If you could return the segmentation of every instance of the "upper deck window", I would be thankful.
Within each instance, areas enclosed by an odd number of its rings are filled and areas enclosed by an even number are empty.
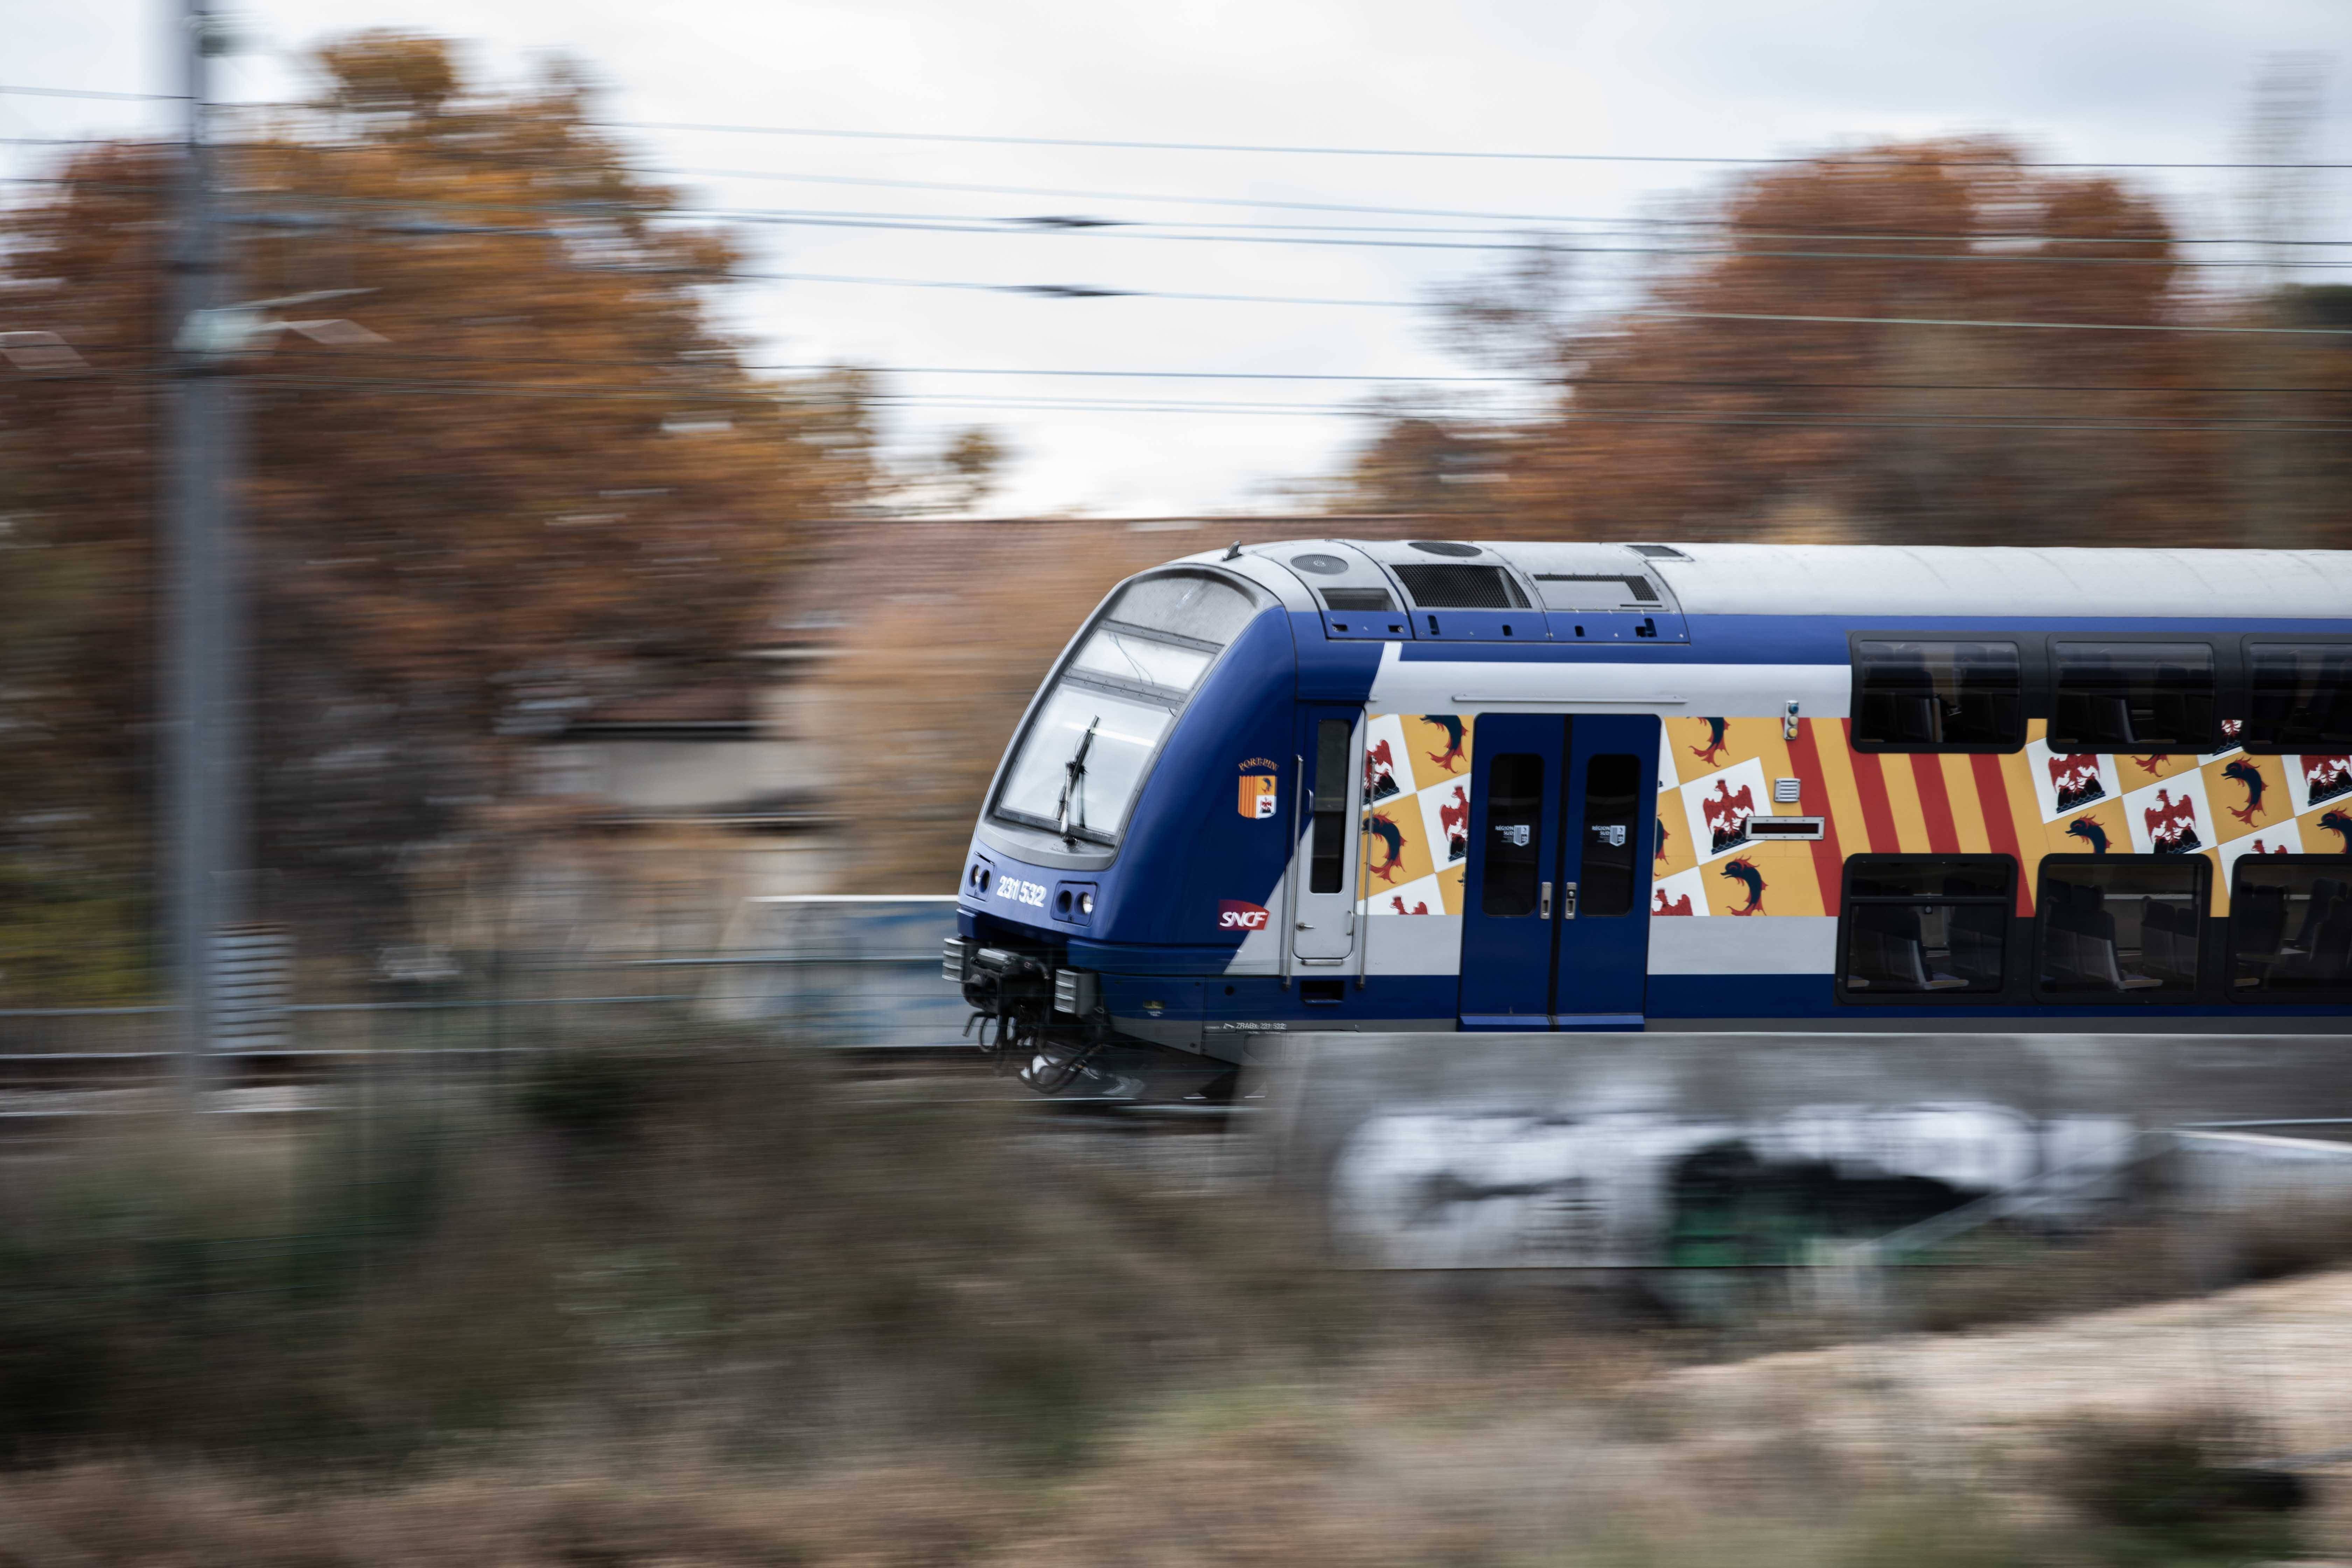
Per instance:
[[[2250,650],[2251,704],[2242,740],[2249,752],[2341,753],[2352,750],[2352,645],[2298,645],[2256,644]]]
[[[2022,669],[2018,647],[2014,642],[1864,640],[1856,643],[1852,708],[1853,742],[1863,750],[2009,752],[2021,747],[2025,741]]]
[[[1173,721],[1222,649],[1257,612],[1248,593],[1220,578],[1196,573],[1176,573],[1140,580],[1125,587],[1081,643],[1039,705],[1007,768],[994,810],[1003,817],[1094,844],[1115,844],[1153,755]]]
[[[2219,745],[2215,697],[2215,659],[2210,645],[2200,643],[2056,641],[2053,646],[2057,687],[2048,741],[2052,752],[2065,753],[2134,752],[2210,752]]]

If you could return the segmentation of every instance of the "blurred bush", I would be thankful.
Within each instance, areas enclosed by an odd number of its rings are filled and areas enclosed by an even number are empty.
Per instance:
[[[1028,1461],[1075,1455],[1115,1410],[1185,1373],[1319,1355],[1350,1321],[1333,1285],[1307,1270],[1282,1216],[1239,1196],[1212,1204],[1026,1138],[1013,1107],[913,1103],[845,1082],[798,1055],[719,1037],[664,1047],[550,1054],[504,1101],[432,1112],[422,1102],[339,1121],[284,1145],[227,1131],[147,1147],[92,1146],[0,1194],[0,1453],[21,1460],[110,1449],[352,1462],[415,1453],[560,1408],[571,1433],[616,1435],[689,1428],[727,1448],[770,1454],[957,1436]]]
[[[2105,1534],[2093,1542],[2097,1558],[2122,1564],[2230,1563],[2287,1557],[2296,1551],[2299,1532],[2292,1516],[2310,1503],[2308,1489],[2293,1472],[2252,1467],[2233,1458],[2228,1424],[2212,1417],[2175,1416],[2154,1420],[2084,1422],[2063,1436],[2058,1468],[2058,1491]]]

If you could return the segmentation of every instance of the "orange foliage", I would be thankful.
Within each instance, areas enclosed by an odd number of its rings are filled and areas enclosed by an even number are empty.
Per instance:
[[[2267,438],[2293,449],[2274,468],[2297,477],[2292,495],[2256,489],[2236,419],[2339,419],[2352,414],[2352,358],[2335,342],[2124,331],[2041,331],[1898,323],[1908,321],[2067,321],[2121,327],[2268,322],[2271,305],[2192,288],[2166,219],[2152,201],[2108,177],[2039,173],[2000,142],[1970,140],[1883,147],[1739,179],[1722,199],[1715,228],[1687,231],[1684,244],[1718,253],[1673,259],[1647,282],[1639,309],[1568,343],[1550,416],[1483,437],[1477,455],[1500,479],[1474,491],[1478,530],[1543,536],[1720,538],[1953,543],[2227,543],[2251,541],[2258,514],[2273,518],[2275,542],[2343,540],[2341,438],[2304,431]],[[2311,389],[2287,405],[2212,389],[2284,381]],[[1424,493],[1358,477],[1358,502]],[[1412,455],[1391,437],[1366,454],[1375,465]],[[1722,319],[1740,315],[1883,319],[1799,321]]]
[[[246,489],[264,863],[344,887],[391,884],[415,845],[462,835],[484,806],[514,794],[515,740],[589,698],[685,677],[755,642],[795,561],[795,521],[856,505],[873,479],[861,388],[849,376],[764,382],[746,373],[709,303],[738,260],[725,237],[659,217],[674,197],[628,171],[621,149],[588,123],[584,88],[560,71],[511,94],[468,87],[437,41],[367,34],[324,51],[327,87],[319,103],[226,155],[236,300],[357,289],[286,315],[348,318],[389,342],[330,346],[285,331],[236,369],[249,437]],[[165,363],[168,150],[118,143],[77,156],[52,194],[0,218],[0,328],[58,332],[93,368],[56,377],[0,374],[0,460],[30,532],[86,563],[91,611],[52,656],[43,725],[72,735],[93,768],[75,787],[121,804],[142,795],[156,574],[156,464]]]

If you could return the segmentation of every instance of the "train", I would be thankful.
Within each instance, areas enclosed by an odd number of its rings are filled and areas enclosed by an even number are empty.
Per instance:
[[[1085,620],[1028,706],[991,781],[962,869],[943,976],[961,988],[984,1044],[1041,1092],[1220,1102],[1290,1034],[1507,1032],[2346,1033],[2352,995],[2352,552],[1326,540],[1236,545],[1178,559],[1121,582]]]

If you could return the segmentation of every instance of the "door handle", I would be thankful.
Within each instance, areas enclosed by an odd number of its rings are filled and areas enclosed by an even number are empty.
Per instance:
[[[1539,918],[1549,921],[1551,917],[1552,910],[1553,885],[1549,880],[1540,882]]]
[[[1562,883],[1563,901],[1562,919],[1571,921],[1577,918],[1578,885],[1574,880]]]

